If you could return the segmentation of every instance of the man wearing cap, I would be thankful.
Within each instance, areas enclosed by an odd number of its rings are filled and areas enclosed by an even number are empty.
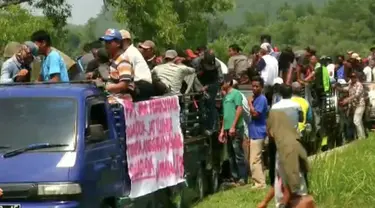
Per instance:
[[[32,34],[31,39],[37,46],[39,53],[45,57],[42,64],[41,72],[39,76],[38,81],[63,82],[69,82],[69,78],[68,74],[67,67],[62,57],[56,50],[52,48],[52,42],[49,33],[43,30],[39,30]]]
[[[260,41],[261,39],[261,44],[266,43],[268,43],[270,46],[269,51],[270,49],[270,53],[269,54],[277,59],[279,59],[279,57],[281,54],[278,50],[277,46],[276,48],[272,47],[271,36],[267,34],[263,34],[262,36],[261,34]]]
[[[155,51],[155,44],[154,42],[150,40],[147,40],[140,44],[139,45],[139,49],[143,56],[146,61],[149,68],[151,70],[157,65]]]
[[[24,82],[30,82],[31,76],[31,64],[34,59],[34,57],[38,55],[38,48],[34,43],[30,41],[27,41],[23,44],[22,44],[18,52],[17,52],[10,58],[6,60],[2,66],[1,71],[1,76],[0,81],[1,83]]]
[[[262,43],[260,47],[260,52],[261,57],[257,64],[257,69],[260,73],[261,78],[264,80],[265,89],[265,94],[268,100],[268,103],[272,104],[272,90],[273,82],[276,77],[278,77],[279,70],[278,66],[278,62],[276,58],[270,55],[271,49],[271,45],[268,43]]]
[[[174,50],[169,50],[165,52],[165,58],[164,58],[166,63],[157,66],[153,69],[152,73],[156,75],[165,86],[170,89],[170,92],[174,94],[180,94],[181,89],[183,80],[187,76],[195,73],[195,69],[184,65],[182,64],[176,64],[175,61],[178,56],[177,52]]]
[[[132,66],[127,56],[123,56],[123,41],[121,33],[115,29],[109,29],[104,33],[106,34],[99,39],[104,41],[106,50],[111,61],[109,68],[110,77],[109,82],[105,83],[105,88],[108,92],[122,96],[128,98],[128,95],[130,95],[133,101],[137,101],[145,99],[143,95],[137,93],[135,89],[134,78],[134,71]]]
[[[124,52],[123,52],[122,56],[127,57],[127,58],[133,67],[134,69],[134,81],[136,84],[137,88],[141,89],[146,93],[151,93],[152,87],[153,89],[152,82],[152,78],[150,69],[141,53],[132,43],[131,35],[130,35],[129,31],[125,30],[121,30],[118,32],[120,32],[122,39],[123,48]],[[149,96],[153,96],[153,93]]]

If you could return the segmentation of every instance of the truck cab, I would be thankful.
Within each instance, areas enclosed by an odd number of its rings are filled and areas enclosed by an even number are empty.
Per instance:
[[[64,208],[87,207],[91,208],[140,207],[171,207],[171,198],[181,198],[174,205],[188,204],[218,190],[219,171],[217,162],[220,153],[212,150],[217,149],[217,138],[205,136],[200,133],[204,130],[201,124],[204,114],[199,107],[199,101],[192,99],[193,95],[180,96],[181,118],[181,127],[184,140],[184,170],[187,187],[182,184],[162,189],[138,198],[130,198],[131,188],[131,182],[128,170],[124,108],[121,104],[111,101],[104,92],[93,84],[88,82],[71,82],[69,83],[29,83],[0,85],[0,129],[2,137],[0,144],[0,189],[3,193],[0,197],[0,207],[13,208],[49,207]],[[190,191],[194,191],[192,199]]]
[[[120,197],[127,196],[130,190],[130,181],[125,167],[127,167],[124,140],[117,131],[115,115],[104,94],[92,84],[76,84],[62,83],[60,84],[42,84],[8,85],[0,87],[0,128],[2,136],[0,144],[0,189],[4,192],[0,199],[0,205],[4,207],[19,207],[26,208],[45,207],[66,208],[81,207],[100,208],[116,206],[116,200]]]

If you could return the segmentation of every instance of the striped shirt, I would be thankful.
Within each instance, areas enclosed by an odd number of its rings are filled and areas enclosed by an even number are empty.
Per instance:
[[[119,56],[113,60],[112,60],[109,68],[110,74],[110,82],[117,83],[121,82],[122,81],[126,82],[130,85],[128,90],[134,90],[134,71],[132,66],[129,61],[128,57],[120,55],[121,56]],[[122,92],[125,93],[129,93],[126,91]]]

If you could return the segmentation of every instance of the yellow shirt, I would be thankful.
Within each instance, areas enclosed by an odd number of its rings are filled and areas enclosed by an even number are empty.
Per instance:
[[[303,114],[303,122],[300,122],[298,127],[300,131],[303,131],[305,128],[306,120],[309,107],[309,104],[304,98],[300,97],[296,97],[294,96],[290,99],[293,101],[299,104],[301,107]]]

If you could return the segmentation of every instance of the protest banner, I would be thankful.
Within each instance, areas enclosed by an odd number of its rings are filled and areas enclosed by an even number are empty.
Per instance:
[[[180,109],[178,95],[168,97],[134,103],[126,100],[120,100],[124,107],[126,126],[126,151],[129,175],[131,180],[131,189],[130,198],[136,198],[156,191],[163,188],[176,185],[184,181],[183,150],[183,138],[180,123]]]

